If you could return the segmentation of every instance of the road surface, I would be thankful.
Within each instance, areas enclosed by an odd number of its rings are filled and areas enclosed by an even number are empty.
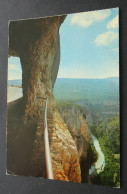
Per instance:
[[[18,87],[9,86],[7,92],[7,101],[8,103],[13,101],[17,99],[22,97],[23,96],[22,92],[22,88]]]

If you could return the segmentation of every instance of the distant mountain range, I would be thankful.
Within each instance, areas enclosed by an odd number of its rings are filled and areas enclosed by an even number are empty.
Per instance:
[[[119,97],[119,78],[117,77],[109,77],[111,78],[99,79],[65,79],[60,78],[56,80],[54,91],[55,96],[57,100],[85,100],[83,99],[90,100],[102,100],[100,101],[107,100],[113,100],[114,102],[115,98],[117,101]]]
[[[56,81],[54,89],[54,94],[57,100],[85,100],[83,99],[92,100],[102,100],[100,101],[107,100],[118,100],[119,98],[119,78],[117,77],[108,77],[110,78],[98,79],[84,79],[66,78],[58,78]],[[10,85],[20,85],[22,84],[22,80],[9,80],[8,83]]]
[[[22,85],[22,80],[20,79],[16,79],[18,80],[8,80],[8,85],[17,85],[15,86],[19,85],[17,86]]]
[[[97,79],[93,78],[89,79],[85,79],[75,78],[57,78],[57,82],[59,82],[59,80],[62,80],[63,82],[67,81],[82,80],[88,82],[91,80],[91,82],[95,81],[98,82],[96,81],[101,81],[105,80],[113,82],[118,84],[119,82],[119,77],[107,77],[109,78]],[[22,84],[22,80],[21,79],[17,79],[15,80],[8,80],[8,85],[14,84],[15,85],[21,85]]]

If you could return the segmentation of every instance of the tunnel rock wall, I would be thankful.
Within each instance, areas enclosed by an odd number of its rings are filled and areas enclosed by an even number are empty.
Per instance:
[[[45,18],[36,20],[32,19],[33,20],[28,20],[14,21],[10,23],[9,32],[9,56],[16,56],[20,57],[22,68],[22,83],[23,87],[24,109],[24,116],[25,120],[30,119],[35,119],[39,117],[41,113],[41,109],[40,107],[43,102],[43,98],[47,97],[48,99],[50,109],[54,110],[55,106],[55,103],[52,90],[57,76],[59,66],[60,56],[59,28],[61,24],[65,18],[65,16],[54,16],[56,17]]]

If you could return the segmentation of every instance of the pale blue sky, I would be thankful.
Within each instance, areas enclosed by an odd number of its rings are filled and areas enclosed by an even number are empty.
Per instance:
[[[119,36],[118,7],[113,9],[109,9],[105,10],[85,12],[76,14],[69,14],[60,28],[60,34],[61,54],[61,58],[59,70],[58,77],[67,78],[99,78],[112,77],[119,76]],[[10,57],[8,61],[8,80],[15,79],[21,79],[22,75],[20,62],[18,58]]]

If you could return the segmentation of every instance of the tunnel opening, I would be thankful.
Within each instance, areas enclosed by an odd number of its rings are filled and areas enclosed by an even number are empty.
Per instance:
[[[8,78],[9,84],[11,83],[18,86],[22,86],[22,69],[20,61],[20,58],[18,57],[14,57],[12,56],[8,58]]]
[[[18,98],[22,97],[22,69],[20,61],[20,58],[18,57],[9,57],[8,60],[8,93],[7,97],[8,95],[7,101],[10,102],[16,100]]]

